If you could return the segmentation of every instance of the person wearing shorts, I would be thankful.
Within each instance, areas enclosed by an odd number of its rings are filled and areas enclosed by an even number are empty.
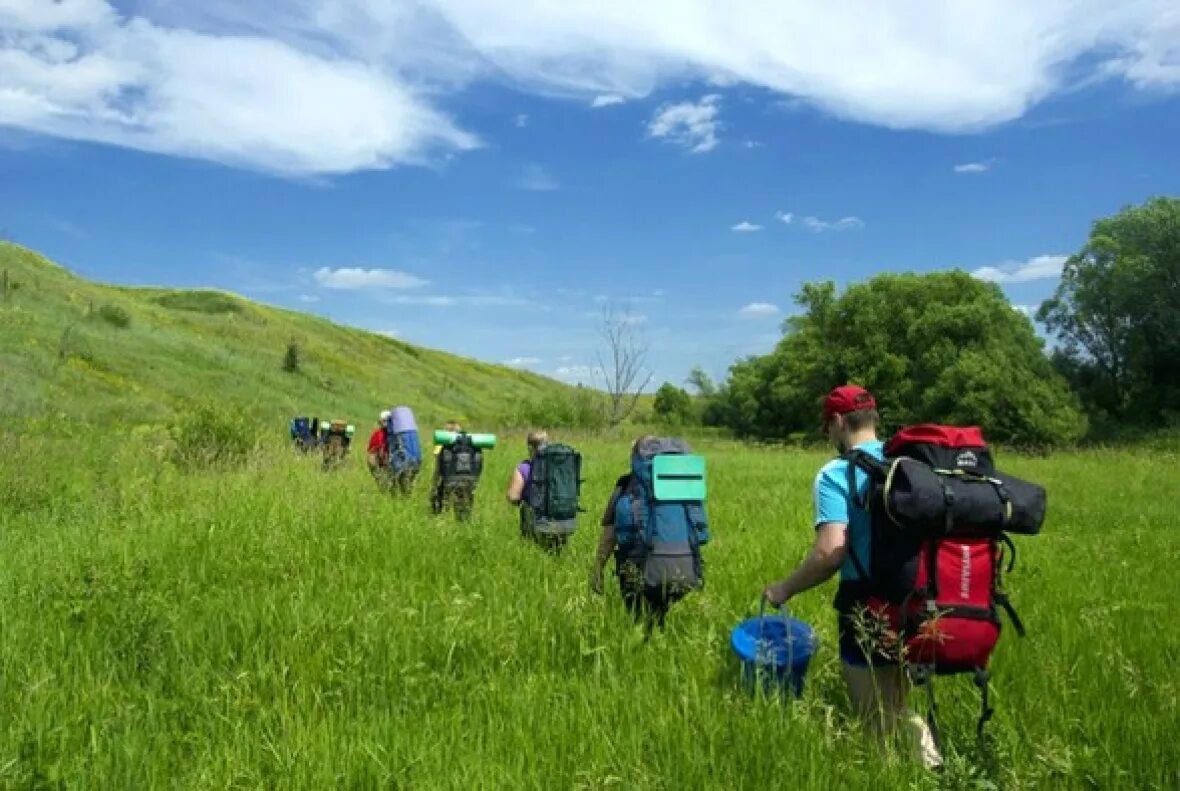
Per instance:
[[[781,606],[793,597],[819,585],[838,572],[840,580],[835,599],[843,675],[852,707],[870,734],[880,740],[902,730],[920,761],[929,768],[941,767],[942,759],[925,720],[906,706],[911,686],[904,668],[875,650],[872,618],[864,614],[868,580],[862,580],[853,557],[870,559],[870,517],[866,510],[856,505],[855,496],[863,495],[868,485],[868,474],[860,469],[855,470],[857,492],[849,491],[848,460],[843,457],[855,448],[883,460],[884,446],[877,436],[879,417],[874,396],[862,387],[848,385],[835,388],[825,398],[822,411],[822,429],[841,456],[826,463],[816,476],[813,487],[815,540],[809,554],[789,576],[764,588],[763,597],[774,606]]]

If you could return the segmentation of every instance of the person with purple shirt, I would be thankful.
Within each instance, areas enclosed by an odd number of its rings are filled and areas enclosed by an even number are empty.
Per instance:
[[[526,437],[528,456],[515,467],[506,494],[507,501],[520,509],[520,527],[522,537],[535,540],[551,551],[560,552],[564,545],[567,537],[563,535],[540,535],[534,529],[534,519],[528,504],[529,488],[532,460],[540,449],[550,440],[545,430],[533,430]]]

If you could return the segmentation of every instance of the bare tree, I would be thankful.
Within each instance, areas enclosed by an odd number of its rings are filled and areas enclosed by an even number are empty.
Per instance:
[[[606,361],[600,352],[598,358],[599,369],[605,380],[610,406],[608,421],[613,426],[622,422],[632,413],[643,391],[650,383],[654,373],[646,368],[646,359],[649,348],[645,339],[637,328],[640,319],[628,310],[609,305],[603,311],[603,337],[607,344]]]

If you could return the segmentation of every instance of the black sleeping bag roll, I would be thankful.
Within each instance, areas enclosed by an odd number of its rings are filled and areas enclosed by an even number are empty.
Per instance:
[[[900,457],[892,463],[882,494],[887,515],[901,528],[922,533],[942,533],[948,530],[987,533],[1005,532],[1032,535],[1040,533],[1046,514],[1046,492],[1043,487],[997,471],[983,475],[961,470],[942,474],[921,461]]]

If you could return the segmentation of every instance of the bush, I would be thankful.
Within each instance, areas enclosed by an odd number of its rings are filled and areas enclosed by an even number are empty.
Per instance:
[[[99,319],[114,327],[121,329],[125,329],[129,327],[131,322],[131,317],[129,312],[125,309],[117,305],[104,304],[95,312]]]
[[[166,308],[209,314],[221,314],[238,313],[242,312],[242,307],[233,297],[216,291],[200,290],[192,291],[175,291],[157,297],[155,301]]]
[[[567,396],[552,395],[522,404],[519,410],[514,417],[513,422],[532,427],[555,427],[589,429],[601,429],[607,425],[607,404],[603,394],[579,388]]]
[[[173,461],[180,466],[192,468],[236,466],[245,463],[256,442],[255,430],[247,420],[235,411],[207,404],[198,404],[181,411],[169,428],[169,435],[175,446],[172,451]]]
[[[661,422],[676,425],[682,425],[695,422],[694,407],[692,398],[687,391],[666,381],[656,392],[653,405],[654,413]]]
[[[300,369],[300,353],[298,344],[294,342],[289,342],[287,347],[282,368],[285,372],[292,373],[297,373]]]

